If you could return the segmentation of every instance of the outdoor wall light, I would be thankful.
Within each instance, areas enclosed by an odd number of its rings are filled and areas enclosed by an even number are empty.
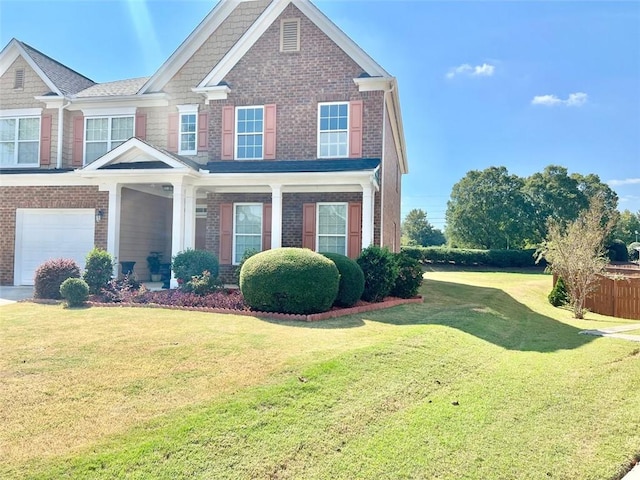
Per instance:
[[[162,185],[162,187],[163,191],[168,192],[172,192],[173,190],[173,185]]]
[[[97,209],[95,215],[95,219],[96,223],[102,222],[101,221],[103,217],[103,210],[101,209]]]

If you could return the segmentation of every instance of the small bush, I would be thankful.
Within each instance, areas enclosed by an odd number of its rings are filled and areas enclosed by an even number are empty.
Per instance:
[[[80,271],[79,267],[73,259],[52,259],[45,262],[36,269],[34,283],[34,298],[47,299],[61,299],[60,288],[61,284],[68,278],[80,278]]]
[[[112,279],[102,288],[97,296],[97,300],[104,303],[112,303],[129,302],[133,296],[137,295],[141,287],[141,283],[131,274],[127,274],[121,279]]]
[[[416,296],[419,288],[422,284],[423,278],[423,272],[419,262],[403,253],[395,254],[395,259],[398,266],[398,274],[393,288],[390,295],[402,298],[411,298]]]
[[[629,257],[626,244],[622,240],[618,239],[614,239],[607,247],[607,254],[610,261],[617,262],[624,262],[628,261]]]
[[[396,279],[398,275],[398,267],[392,253],[386,248],[381,248],[373,245],[363,250],[357,260],[364,273],[365,283],[362,299],[371,302],[379,302],[389,295],[395,284]]]
[[[68,278],[60,285],[60,294],[67,302],[68,307],[79,307],[84,305],[88,298],[89,294],[89,286],[86,281],[79,278]]]
[[[207,270],[212,278],[217,278],[219,273],[219,263],[217,257],[211,252],[204,250],[195,250],[189,249],[177,254],[173,260],[172,267],[175,276],[179,284],[183,285],[190,281],[192,277],[201,275]]]
[[[246,249],[244,252],[240,262],[235,271],[235,277],[238,282],[239,282],[240,273],[242,268],[242,267],[247,259],[251,257],[260,252],[259,250],[253,249]]]
[[[102,249],[94,248],[87,254],[85,269],[83,276],[84,281],[88,284],[91,295],[99,293],[102,288],[107,285],[111,278],[113,273],[113,259],[109,253]]]
[[[562,277],[558,277],[555,285],[551,292],[549,293],[548,298],[549,303],[555,307],[559,307],[565,305],[569,302],[569,298],[567,293],[565,284]]]
[[[348,307],[353,306],[361,297],[364,290],[364,274],[357,262],[344,255],[333,253],[321,253],[334,262],[340,274],[339,288],[337,296],[334,304],[339,306]]]
[[[300,314],[318,313],[329,310],[337,296],[339,285],[339,273],[335,263],[324,256],[307,249],[297,248],[278,248],[259,253],[246,260],[240,274],[240,287],[246,304],[255,310],[273,312]]]
[[[205,270],[201,275],[195,275],[186,283],[182,287],[183,291],[202,296],[212,293],[222,287],[221,282],[210,274],[210,272]]]

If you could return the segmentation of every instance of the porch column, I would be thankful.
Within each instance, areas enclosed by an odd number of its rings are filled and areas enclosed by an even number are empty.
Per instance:
[[[114,264],[113,267],[113,277],[118,278],[118,265],[120,234],[122,185],[118,184],[112,184],[107,187],[109,196],[108,200],[107,233],[107,252],[112,256]]]
[[[373,210],[374,203],[373,190],[371,184],[367,183],[368,184],[362,184],[363,191],[362,196],[362,249],[369,247],[373,242]]]
[[[282,194],[281,185],[271,185],[272,193],[272,203],[271,236],[271,249],[282,247]]]
[[[185,223],[184,219],[185,203],[185,187],[181,182],[173,183],[173,207],[172,230],[172,258],[184,249],[184,239]],[[170,288],[177,288],[178,284],[172,269],[171,275]]]
[[[195,248],[195,216],[196,202],[195,187],[191,185],[185,186],[184,212],[184,248],[193,249]]]

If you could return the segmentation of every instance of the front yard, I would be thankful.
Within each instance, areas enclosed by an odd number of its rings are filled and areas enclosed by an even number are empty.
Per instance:
[[[293,478],[586,479],[616,479],[640,453],[640,344],[627,341],[579,335],[578,331],[624,324],[623,320],[591,314],[584,321],[572,320],[569,312],[546,304],[551,278],[537,273],[428,272],[422,290],[426,303],[311,324],[268,321],[249,317],[157,309],[97,308],[70,310],[57,306],[24,303],[0,307],[0,423],[0,478]]]

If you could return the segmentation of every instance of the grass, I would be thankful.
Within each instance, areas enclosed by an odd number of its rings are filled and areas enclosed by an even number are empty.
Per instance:
[[[631,322],[593,314],[586,320],[571,319],[568,311],[552,308],[546,301],[551,277],[532,273],[428,271],[423,289],[425,303],[312,324],[273,322],[247,317],[151,309],[67,309],[57,306],[17,304],[0,309],[0,378],[0,478],[291,478],[588,479],[617,479],[640,454],[640,350],[635,342],[579,335],[579,330],[625,324]]]

